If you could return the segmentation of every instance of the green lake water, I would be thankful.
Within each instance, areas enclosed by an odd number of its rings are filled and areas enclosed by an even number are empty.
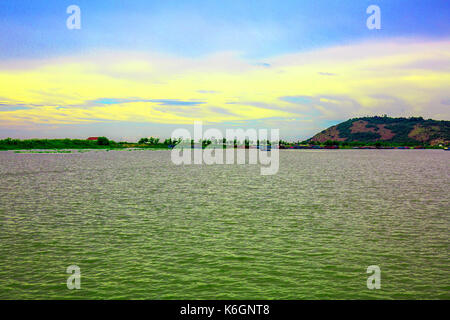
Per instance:
[[[170,151],[97,151],[68,154],[21,154],[10,151],[0,152],[0,299],[420,299],[450,299],[449,229],[450,225],[450,153],[439,150],[280,150],[280,171],[274,176],[261,176],[258,165],[173,165],[170,160]],[[75,264],[81,268],[81,290],[68,290],[66,268]],[[381,290],[368,290],[366,268],[377,264],[381,270]]]

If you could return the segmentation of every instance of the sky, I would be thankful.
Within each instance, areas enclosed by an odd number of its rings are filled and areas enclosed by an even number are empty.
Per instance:
[[[118,141],[133,141],[146,136],[169,137],[176,128],[192,128],[193,121],[203,121],[205,128],[278,128],[284,140],[303,140],[330,126],[354,117],[378,115],[401,116],[419,116],[441,120],[450,120],[450,0],[351,0],[297,0],[197,1],[191,0],[141,1],[111,0],[107,1],[1,0],[0,5],[0,138],[83,138],[103,135]],[[365,22],[372,15],[365,12],[370,5],[378,5],[381,13],[381,29],[368,29]],[[81,29],[67,29],[66,22],[70,15],[65,10],[72,4],[80,8]]]

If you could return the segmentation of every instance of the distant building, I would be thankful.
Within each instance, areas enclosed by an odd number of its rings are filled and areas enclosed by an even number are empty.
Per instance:
[[[87,140],[92,141],[97,141],[98,139],[98,137],[90,137],[88,138],[87,139]]]

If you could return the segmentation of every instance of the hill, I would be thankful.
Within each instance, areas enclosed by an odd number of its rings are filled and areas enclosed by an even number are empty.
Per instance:
[[[323,143],[329,140],[343,142],[356,142],[369,143],[382,142],[386,144],[426,145],[437,145],[442,144],[446,145],[450,144],[450,121],[426,120],[421,117],[401,118],[393,118],[385,116],[376,116],[374,117],[369,117],[353,118],[324,130],[308,140],[311,142],[318,142]]]

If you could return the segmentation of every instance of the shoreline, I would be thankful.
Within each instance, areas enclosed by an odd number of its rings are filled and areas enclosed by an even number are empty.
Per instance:
[[[0,149],[0,152],[11,152],[18,154],[70,154],[105,151],[105,152],[114,151],[171,151],[171,148],[141,148],[137,147],[138,148],[70,148],[63,148],[57,149],[47,148],[25,149]],[[449,151],[449,148],[438,148],[434,147],[428,148],[416,148],[412,147],[410,148],[406,147],[380,148],[363,148],[354,147],[352,148],[277,148],[278,150],[287,151],[314,151],[321,150],[326,151],[333,150],[331,151],[342,150],[438,150]],[[259,150],[255,148],[230,148],[232,149]],[[213,149],[219,149],[218,147]]]

